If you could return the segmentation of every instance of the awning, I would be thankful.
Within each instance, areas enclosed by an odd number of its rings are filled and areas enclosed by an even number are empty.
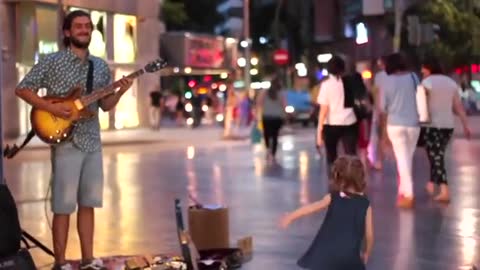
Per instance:
[[[170,67],[166,67],[160,71],[161,76],[183,76],[204,75],[219,75],[223,73],[230,73],[234,71],[230,69],[219,69],[197,68],[190,68]]]

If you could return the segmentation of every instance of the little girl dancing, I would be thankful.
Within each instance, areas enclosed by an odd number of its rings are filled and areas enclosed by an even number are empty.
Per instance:
[[[302,207],[284,216],[281,221],[281,226],[285,228],[296,219],[324,209],[328,208],[324,221],[320,229],[308,250],[298,261],[298,265],[304,268],[312,270],[364,270],[372,250],[373,242],[373,216],[370,203],[364,192],[366,186],[364,166],[358,157],[340,157],[334,163],[332,169],[333,191],[326,195],[321,200]],[[362,242],[365,246],[362,252]]]

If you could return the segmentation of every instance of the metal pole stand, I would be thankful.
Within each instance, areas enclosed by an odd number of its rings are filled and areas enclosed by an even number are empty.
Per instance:
[[[47,247],[37,239],[33,237],[33,236],[22,229],[22,240],[28,249],[30,249],[36,247],[37,247],[43,251],[47,254],[53,257],[54,257],[54,252],[50,249]],[[33,242],[33,246],[28,243],[29,240],[32,244]]]

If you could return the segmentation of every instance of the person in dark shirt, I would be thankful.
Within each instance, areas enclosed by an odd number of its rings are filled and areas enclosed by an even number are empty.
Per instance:
[[[349,87],[352,92],[351,98],[353,98],[356,105],[354,109],[356,115],[358,128],[358,154],[365,168],[369,168],[369,162],[367,149],[370,141],[370,132],[372,119],[373,105],[373,97],[369,91],[368,91],[361,74],[354,69],[354,72],[344,77],[345,87]]]

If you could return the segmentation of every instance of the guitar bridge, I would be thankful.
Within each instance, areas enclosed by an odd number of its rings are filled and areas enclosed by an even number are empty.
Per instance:
[[[84,107],[83,103],[79,100],[81,99],[77,99],[73,102],[75,106],[79,111],[83,109]]]

